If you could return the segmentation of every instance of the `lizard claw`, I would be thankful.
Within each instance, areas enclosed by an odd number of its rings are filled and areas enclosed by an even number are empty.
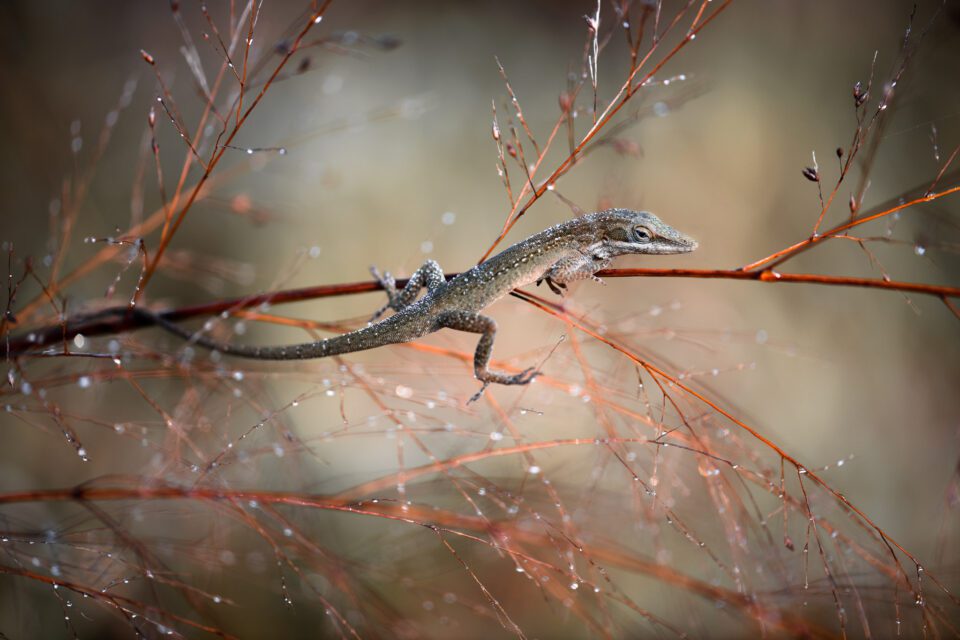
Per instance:
[[[542,373],[534,367],[529,367],[518,374],[511,376],[509,384],[524,385],[528,384]]]
[[[484,377],[480,378],[482,385],[481,389],[470,398],[466,404],[471,404],[481,397],[488,386],[492,383],[496,383],[506,385],[526,385],[543,373],[534,367],[530,367],[517,374],[509,376],[493,372],[488,372]]]
[[[388,298],[388,302],[374,313],[369,320],[370,323],[374,322],[380,318],[386,311],[395,305],[396,291],[395,279],[388,271],[381,275],[376,266],[370,266],[370,272],[374,279],[379,283],[386,293]]]
[[[558,283],[554,281],[550,276],[546,276],[536,281],[537,286],[538,286],[545,281],[552,292],[563,297],[564,293],[562,290],[566,289],[566,283]]]
[[[381,274],[376,266],[371,266],[369,270],[374,279],[390,294],[395,290],[395,280],[389,271]]]
[[[468,405],[480,399],[486,389],[490,383],[489,381],[484,381],[479,391],[474,394],[466,403]]]

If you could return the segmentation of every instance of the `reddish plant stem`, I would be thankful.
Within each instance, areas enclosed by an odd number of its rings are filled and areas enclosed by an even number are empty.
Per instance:
[[[777,444],[712,400],[662,369],[638,356],[629,349],[598,333],[576,319],[548,307],[533,298],[528,298],[530,303],[550,314],[564,319],[578,329],[626,356],[648,372],[653,377],[668,382],[709,407],[749,434],[788,462],[798,470],[804,469],[807,477],[832,496],[851,513],[856,515],[864,526],[875,533],[888,549],[906,586],[916,595],[914,588],[894,548],[902,553],[917,566],[922,566],[917,557],[912,554],[842,494],[830,485],[816,473],[811,471]],[[955,602],[960,603],[960,598],[954,595],[937,578],[929,577]]]
[[[960,297],[960,287],[888,280],[876,278],[865,278],[798,273],[780,273],[770,269],[751,271],[699,269],[656,269],[633,268],[629,269],[611,269],[598,272],[599,277],[675,277],[688,278],[748,280],[772,283],[803,283],[833,286],[849,286],[892,290],[913,293],[933,295],[943,298]]]
[[[67,589],[90,599],[108,604],[127,616],[131,613],[136,613],[148,618],[153,617],[182,624],[196,630],[203,631],[222,638],[233,639],[238,637],[227,633],[215,626],[205,624],[174,613],[166,609],[150,605],[140,600],[114,593],[107,593],[84,584],[65,580],[29,570],[25,568],[0,565],[0,574],[21,577],[54,587]]]
[[[937,296],[956,314],[956,307],[949,302],[949,298],[960,298],[960,287],[864,278],[810,274],[779,273],[769,269],[756,271],[695,269],[609,269],[598,272],[598,277],[668,277],[745,280],[772,283],[801,283],[831,286],[848,286],[879,289]],[[153,325],[148,317],[132,313],[126,305],[72,317],[65,322],[32,331],[32,340],[23,333],[9,340],[9,354],[15,355],[31,349],[71,339],[78,334],[89,336],[115,334]],[[358,282],[293,289],[176,308],[160,312],[167,320],[177,321],[232,312],[265,304],[280,304],[377,291],[383,289],[379,283],[371,281]],[[402,288],[408,280],[399,278],[396,285]],[[453,273],[447,276],[451,278],[459,274]]]
[[[222,157],[249,116],[259,103],[286,64],[299,47],[300,43],[320,17],[324,15],[332,0],[326,0],[320,8],[314,12],[293,42],[291,46],[262,87],[252,102],[238,119],[232,130],[224,141],[216,148],[206,169],[172,224],[167,235],[162,238],[157,250],[145,271],[140,292],[146,287],[170,242],[182,223],[193,204],[209,178],[214,168]]]
[[[606,109],[576,147],[545,181],[532,192],[522,207],[511,213],[501,232],[481,258],[480,262],[486,259],[506,236],[515,224],[524,214],[548,189],[553,184],[574,165],[580,153],[618,112],[622,109],[645,83],[684,48],[695,36],[729,6],[732,0],[726,0],[701,23],[691,28],[687,35],[656,64],[648,71],[638,83],[634,84],[634,78],[642,67],[645,60],[631,73],[623,87],[619,98]],[[543,159],[544,155],[540,155],[537,165]],[[649,56],[656,49],[651,49]],[[518,197],[517,206],[521,202]]]
[[[742,267],[743,271],[752,271],[762,267],[773,268],[800,253],[820,243],[859,225],[884,217],[916,205],[930,202],[960,191],[960,184],[936,193],[928,193],[913,199],[882,210],[878,212],[853,219],[839,225],[820,235],[815,235],[776,252]]]

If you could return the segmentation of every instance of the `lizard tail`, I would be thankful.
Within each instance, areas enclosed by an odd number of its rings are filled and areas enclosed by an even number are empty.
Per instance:
[[[199,332],[185,328],[155,312],[138,308],[133,311],[144,324],[153,324],[193,344],[228,355],[252,359],[269,360],[291,360],[320,358],[358,351],[395,341],[382,339],[390,332],[381,330],[379,325],[371,325],[352,332],[314,342],[277,346],[263,346],[235,344],[214,340],[203,335]]]

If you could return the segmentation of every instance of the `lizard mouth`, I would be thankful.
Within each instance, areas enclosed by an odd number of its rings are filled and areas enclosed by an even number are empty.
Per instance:
[[[662,241],[664,253],[686,253],[694,251],[698,248],[699,244],[696,240],[687,236],[678,234],[676,237],[663,237]]]

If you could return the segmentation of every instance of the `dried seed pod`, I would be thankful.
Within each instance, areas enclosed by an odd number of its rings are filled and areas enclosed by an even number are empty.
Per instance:
[[[817,169],[813,167],[807,167],[803,169],[802,173],[804,177],[813,182],[820,182],[820,177],[819,173]]]

